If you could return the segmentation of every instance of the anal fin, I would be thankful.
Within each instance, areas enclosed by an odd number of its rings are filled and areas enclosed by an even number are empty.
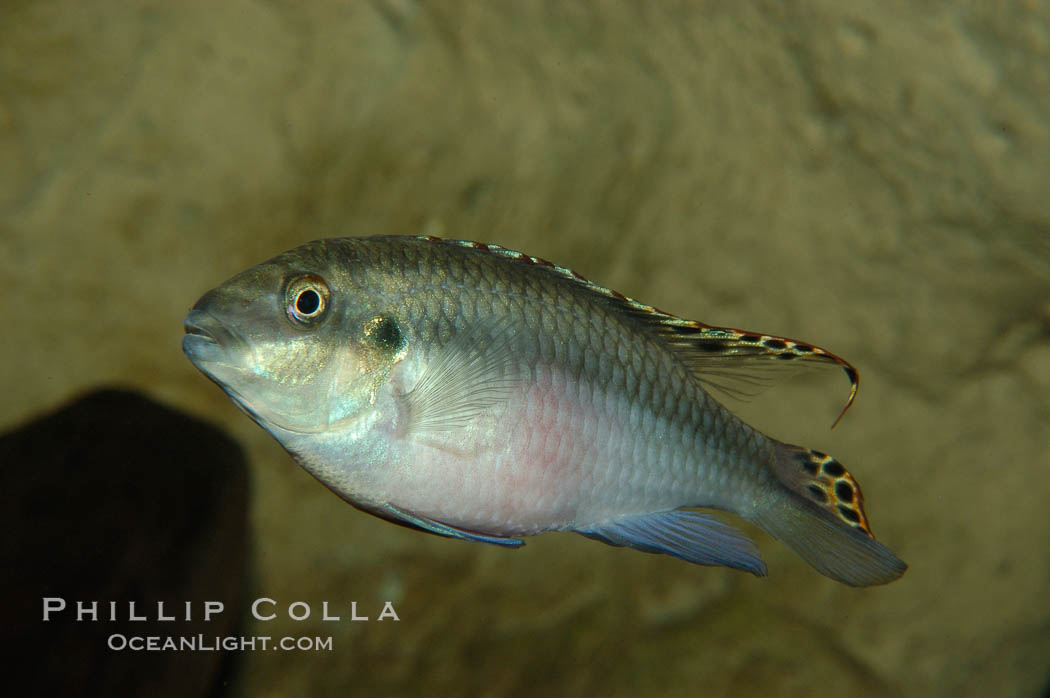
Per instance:
[[[625,546],[652,553],[666,554],[695,564],[725,566],[743,570],[758,576],[766,575],[766,567],[754,543],[737,529],[709,515],[694,511],[680,509],[618,519],[600,524],[574,528],[576,533],[615,546]]]

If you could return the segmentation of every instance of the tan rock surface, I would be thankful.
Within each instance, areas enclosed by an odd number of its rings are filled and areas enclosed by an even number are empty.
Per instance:
[[[334,652],[244,654],[231,688],[240,695],[341,694],[359,692],[602,695],[1032,695],[1045,687],[1050,669],[1050,516],[1050,207],[1050,6],[1040,3],[740,2],[574,3],[252,2],[6,3],[0,10],[0,251],[5,341],[0,342],[0,426],[11,426],[96,384],[125,384],[226,426],[246,447],[253,462],[256,595],[316,604],[311,621],[278,620],[249,627],[249,633],[334,636]],[[795,381],[740,409],[770,434],[835,453],[862,482],[876,533],[912,565],[906,577],[889,587],[862,591],[836,586],[766,536],[759,540],[771,570],[766,580],[601,546],[572,535],[544,535],[515,553],[423,536],[356,513],[314,481],[187,362],[179,349],[182,315],[202,292],[243,268],[309,239],[325,236],[421,232],[494,242],[570,265],[590,278],[685,317],[799,337],[831,348],[858,364],[864,380],[858,403],[835,432],[827,432],[846,391],[838,381]],[[366,611],[393,599],[400,623],[320,623],[317,604],[353,600]]]

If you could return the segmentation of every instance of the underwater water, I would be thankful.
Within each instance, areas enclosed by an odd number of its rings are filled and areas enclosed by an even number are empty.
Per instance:
[[[194,690],[222,695],[920,695],[1040,695],[1050,683],[1050,456],[1050,5],[1034,3],[656,3],[179,2],[78,3],[60,0],[0,7],[0,307],[7,322],[0,345],[0,430],[10,432],[96,388],[116,385],[219,427],[245,450],[248,485],[207,486],[207,508],[183,493],[155,501],[173,512],[164,544],[185,560],[186,597],[196,605],[235,576],[244,589],[224,615],[242,636],[330,638],[330,649],[232,651],[200,668]],[[540,535],[515,552],[424,535],[357,512],[313,479],[188,362],[180,349],[185,313],[201,294],[243,269],[313,238],[379,234],[426,234],[494,243],[569,266],[594,281],[686,318],[811,341],[849,359],[862,374],[857,404],[830,432],[848,389],[841,375],[802,374],[733,409],[771,436],[835,454],[860,482],[874,533],[911,566],[903,578],[885,587],[854,590],[822,577],[785,547],[749,526],[770,569],[766,578],[605,546],[568,534]],[[83,553],[77,568],[53,565],[60,536],[19,552],[42,586],[8,586],[5,614],[31,600],[26,667],[51,651],[39,604],[55,584],[41,570],[101,581],[106,600],[155,602],[152,590],[118,582],[152,557]],[[47,492],[35,491],[33,504],[10,509],[10,541],[31,541],[41,527],[92,536],[74,508],[47,506]],[[126,517],[128,530],[162,478],[138,494],[103,487],[82,506]],[[118,673],[145,660],[145,653],[107,648],[69,622],[61,645],[95,652]],[[46,482],[63,503],[79,490],[76,452],[64,458],[70,476]],[[215,535],[179,536],[187,510],[214,517]],[[230,561],[192,554],[201,541],[232,540]],[[11,452],[1,464],[10,484],[34,468]],[[237,540],[238,517],[218,515],[226,505],[247,521],[248,542]],[[161,693],[183,695],[180,673],[170,671]],[[135,477],[115,447],[113,477]],[[179,636],[190,631],[174,620],[157,632]],[[106,463],[95,458],[92,473],[105,484]],[[178,463],[157,457],[181,484]],[[95,693],[89,673],[76,693]],[[399,619],[378,619],[388,601]]]

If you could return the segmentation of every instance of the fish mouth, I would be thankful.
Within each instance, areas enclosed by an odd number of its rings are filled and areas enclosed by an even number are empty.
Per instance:
[[[224,330],[223,326],[216,318],[206,311],[196,309],[192,309],[186,317],[184,323],[184,330],[187,335],[201,338],[197,341],[205,341],[213,343],[218,343],[217,335]]]
[[[217,318],[207,311],[195,308],[189,312],[184,321],[185,334],[182,341],[183,350],[194,364],[200,368],[202,364],[229,361],[229,351],[236,345],[244,341],[220,322]]]

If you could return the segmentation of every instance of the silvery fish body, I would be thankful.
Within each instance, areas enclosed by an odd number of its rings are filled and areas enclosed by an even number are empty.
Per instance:
[[[836,460],[819,452],[778,442],[739,420],[704,388],[730,382],[738,368],[789,361],[840,364],[856,387],[856,372],[841,359],[811,344],[682,320],[589,282],[565,268],[497,246],[424,237],[321,239],[243,272],[201,298],[187,317],[183,347],[190,359],[317,478],[350,503],[373,514],[441,535],[508,546],[521,545],[521,537],[549,531],[572,531],[612,544],[765,574],[765,566],[752,542],[730,525],[694,508],[715,508],[747,518],[787,544],[823,574],[851,585],[880,584],[900,577],[906,566],[870,534],[858,485]]]

